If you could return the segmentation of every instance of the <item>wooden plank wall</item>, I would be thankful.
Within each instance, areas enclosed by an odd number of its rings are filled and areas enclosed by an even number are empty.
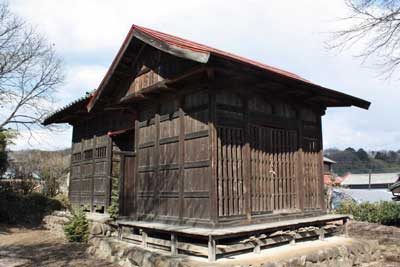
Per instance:
[[[108,190],[110,161],[109,157],[111,154],[111,139],[106,135],[95,137],[88,139],[83,139],[81,142],[73,143],[72,149],[71,166],[71,172],[70,189],[69,193],[71,203],[89,207],[91,210],[95,205],[97,208],[106,207],[108,204],[109,195]]]
[[[295,175],[296,159],[295,152],[297,149],[297,132],[293,130],[279,129],[254,125],[250,128],[252,137],[251,150],[251,164],[252,196],[252,213],[261,213],[270,212],[278,210],[287,210],[296,208],[296,200],[297,196]]]
[[[210,217],[209,196],[209,170],[210,164],[208,118],[208,96],[207,91],[166,100],[156,106],[152,106],[141,112],[137,128],[138,132],[136,141],[138,145],[137,154],[138,165],[137,174],[137,217],[149,219],[153,218],[173,220],[198,219],[205,219]]]
[[[247,98],[228,91],[219,91],[216,98],[217,102],[217,174],[217,204],[219,217],[229,217],[241,215],[256,215],[292,211],[319,209],[323,198],[322,194],[320,165],[321,157],[321,145],[320,126],[316,120],[309,122],[304,129],[302,119],[295,109],[286,103],[273,100],[269,103],[259,96]],[[314,114],[307,109],[304,119],[309,120]],[[246,156],[246,145],[248,141],[250,148],[249,157]],[[248,210],[245,209],[248,202]]]

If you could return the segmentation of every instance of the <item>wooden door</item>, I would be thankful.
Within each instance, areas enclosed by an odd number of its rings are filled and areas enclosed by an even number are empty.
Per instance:
[[[119,199],[120,207],[120,216],[126,216],[131,217],[135,215],[136,208],[135,193],[135,178],[136,158],[135,154],[131,152],[121,152],[121,162],[120,195]]]
[[[273,128],[256,125],[251,125],[250,130],[251,164],[251,210],[253,214],[271,213],[269,212],[288,210],[296,208],[296,199],[295,160],[295,152],[297,148],[297,132],[293,130]]]
[[[245,205],[243,165],[243,161],[244,133],[242,128],[226,127],[218,127],[217,162],[218,197],[218,209],[220,217],[226,216],[241,215],[245,214]]]

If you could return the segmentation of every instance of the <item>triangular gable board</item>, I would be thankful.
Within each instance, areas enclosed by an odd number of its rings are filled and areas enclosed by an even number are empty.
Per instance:
[[[170,54],[153,47],[146,44],[142,44],[139,50],[137,42],[135,46],[129,46],[121,57],[116,70],[110,77],[107,85],[103,88],[102,93],[96,101],[102,102],[104,106],[118,104],[122,98],[131,94],[140,92],[143,89],[148,88],[160,82],[171,80],[193,69],[202,64],[191,60],[181,58]]]

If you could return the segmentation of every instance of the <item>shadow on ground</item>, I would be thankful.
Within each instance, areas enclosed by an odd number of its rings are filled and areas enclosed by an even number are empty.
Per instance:
[[[30,229],[8,228],[4,226],[0,228],[0,267],[79,267],[101,267],[106,266],[115,267],[117,266],[101,260],[98,260],[88,257],[85,253],[87,246],[86,244],[68,243],[61,237],[56,236],[50,232],[40,229]]]

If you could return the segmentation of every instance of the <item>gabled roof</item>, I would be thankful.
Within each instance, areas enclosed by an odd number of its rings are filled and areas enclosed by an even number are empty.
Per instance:
[[[366,109],[370,106],[369,102],[358,98],[323,87],[313,83],[293,73],[252,60],[200,44],[178,37],[136,25],[133,25],[130,30],[109,69],[87,106],[89,111],[94,107],[96,103],[117,67],[132,40],[136,39],[167,53],[183,58],[206,64],[212,56],[226,59],[257,68],[264,71],[278,75],[284,78],[300,82],[307,86],[312,87],[319,90],[327,96],[334,96],[340,99],[339,105],[346,106],[354,105]]]

